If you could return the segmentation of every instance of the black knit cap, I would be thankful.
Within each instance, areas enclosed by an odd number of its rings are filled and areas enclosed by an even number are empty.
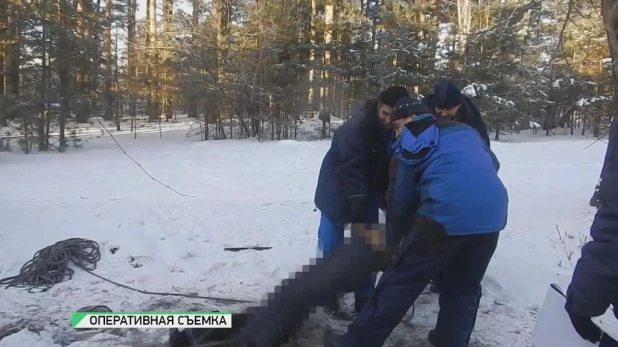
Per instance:
[[[399,100],[395,105],[391,114],[391,122],[392,122],[408,117],[412,115],[418,115],[428,113],[426,106],[422,102],[413,99],[409,97],[404,97]]]
[[[459,88],[454,82],[450,80],[445,79],[438,82],[434,87],[434,103],[437,108],[443,109],[447,109],[455,107],[461,104],[462,100],[462,96],[461,92]]]
[[[378,99],[381,103],[389,106],[394,107],[398,100],[404,97],[409,97],[409,94],[406,88],[402,86],[391,86],[381,92]]]

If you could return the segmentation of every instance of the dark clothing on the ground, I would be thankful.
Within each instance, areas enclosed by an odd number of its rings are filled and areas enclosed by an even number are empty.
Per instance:
[[[603,167],[603,176],[599,192],[600,198],[600,206],[597,211],[590,232],[591,240],[581,249],[581,257],[578,261],[573,274],[572,281],[567,292],[567,302],[565,308],[569,313],[585,317],[593,317],[601,315],[607,310],[611,303],[614,308],[614,315],[618,316],[617,310],[618,306],[618,156],[618,124],[614,122],[612,129]]]
[[[330,148],[324,158],[320,171],[314,200],[316,207],[332,221],[339,224],[354,223],[369,223],[371,200],[383,195],[386,189],[387,181],[388,156],[387,152],[390,134],[381,123],[378,115],[377,100],[370,100],[365,103],[365,107],[335,131]]]
[[[467,124],[477,130],[485,142],[490,146],[490,141],[487,127],[478,109],[474,104],[471,99],[464,95],[461,95],[462,101],[461,106],[454,120],[460,122]],[[422,99],[422,101],[430,112],[435,113],[434,94],[429,94]]]
[[[288,337],[295,332],[317,307],[328,306],[338,293],[344,293],[353,291],[364,285],[367,277],[391,259],[390,252],[373,251],[360,239],[353,234],[350,241],[337,249],[333,254],[326,258],[318,258],[309,265],[303,267],[303,271],[296,272],[268,295],[268,301],[259,306],[248,310],[249,316],[248,323],[234,339],[239,342],[252,342],[254,347],[270,347],[279,346],[287,341]]]

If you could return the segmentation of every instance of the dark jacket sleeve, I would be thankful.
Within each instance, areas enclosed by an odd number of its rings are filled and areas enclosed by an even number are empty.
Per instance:
[[[349,124],[339,129],[337,146],[341,159],[339,167],[339,173],[344,183],[346,196],[350,206],[351,218],[351,223],[369,223],[369,219],[368,206],[369,202],[368,193],[368,181],[369,177],[367,157],[368,148],[357,125],[358,119],[352,119]]]
[[[389,175],[391,175],[387,197],[386,225],[387,241],[388,245],[397,245],[410,231],[414,223],[416,212],[419,206],[419,197],[417,188],[419,167],[407,166],[402,163],[394,156],[391,163]]]
[[[489,147],[490,147],[490,141],[488,132],[487,127],[478,109],[470,99],[465,96],[461,96],[466,104],[466,114],[462,122],[467,124],[474,128],[478,132]]]
[[[618,134],[614,123],[603,169],[605,176],[601,183],[600,192],[600,201],[601,205],[596,214],[590,230],[591,240],[581,249],[581,256],[576,265],[570,285],[567,292],[567,300],[566,307],[567,311],[590,317],[601,315],[606,311],[609,305],[618,303],[618,158],[615,158],[618,148]]]

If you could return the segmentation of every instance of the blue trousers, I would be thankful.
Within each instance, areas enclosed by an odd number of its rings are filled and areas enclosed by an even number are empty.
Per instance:
[[[381,347],[384,342],[431,280],[443,269],[443,287],[439,300],[440,310],[435,331],[439,346],[458,347],[466,347],[475,324],[481,293],[481,281],[497,246],[499,232],[478,235],[444,236],[440,241],[414,241],[414,235],[410,235],[411,242],[406,241],[391,265],[386,269],[377,285],[373,295],[350,326],[343,338],[343,347]]]
[[[323,257],[327,257],[345,242],[344,225],[339,225],[333,222],[326,216],[322,212],[318,233],[318,248],[323,253]],[[365,284],[355,291],[355,298],[366,297],[370,297],[372,294],[374,289],[376,278],[376,274],[367,277]],[[379,210],[376,205],[375,210],[371,209],[372,215],[372,223],[379,223]]]

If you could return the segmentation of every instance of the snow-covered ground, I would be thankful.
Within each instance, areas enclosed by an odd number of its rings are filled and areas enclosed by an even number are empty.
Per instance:
[[[226,141],[191,142],[183,138],[186,131],[170,130],[159,139],[159,133],[117,136],[122,146],[154,177],[178,191],[195,197],[181,197],[151,180],[119,150],[107,135],[62,154],[0,154],[0,278],[16,274],[37,250],[69,237],[87,238],[100,243],[102,256],[95,273],[143,290],[185,293],[259,301],[292,271],[297,271],[315,256],[319,213],[314,211],[313,196],[321,159],[329,146],[329,141],[296,142],[288,141],[258,143],[255,139]],[[595,211],[587,204],[599,174],[606,144],[600,141],[584,150],[593,140],[556,136],[550,140],[491,144],[503,164],[500,173],[510,192],[510,219],[483,285],[485,292],[471,346],[532,346],[531,335],[535,319],[550,281],[566,284],[580,250]],[[16,331],[0,341],[0,347],[166,346],[167,330],[122,330],[103,333],[73,331],[70,327],[70,313],[85,305],[104,304],[121,311],[212,309],[242,310],[243,304],[226,305],[205,300],[152,296],[126,290],[78,270],[72,280],[56,285],[48,293],[29,293],[23,289],[0,289],[0,336]],[[438,308],[436,295],[425,294],[419,298],[413,321],[399,325],[387,345],[427,346],[426,333],[433,326]],[[316,328],[327,318],[317,315],[300,334],[306,346],[317,346]],[[272,246],[266,251],[225,252],[224,246]]]

